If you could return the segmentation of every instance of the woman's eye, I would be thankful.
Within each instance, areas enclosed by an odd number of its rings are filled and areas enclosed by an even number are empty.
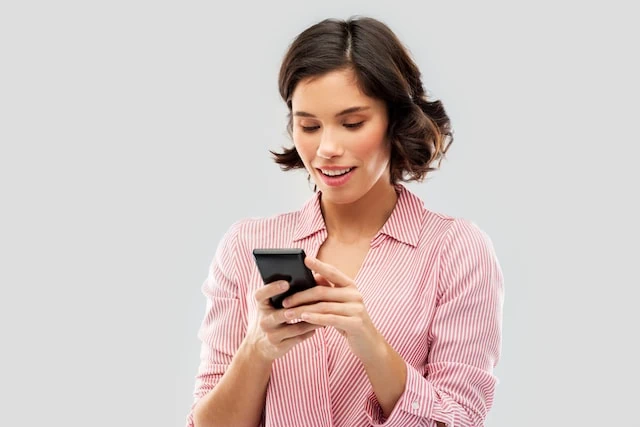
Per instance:
[[[365,122],[363,121],[355,123],[344,123],[343,126],[349,129],[355,129],[360,127]],[[310,133],[314,132],[321,127],[319,126],[302,126],[301,124],[301,129],[306,133]]]
[[[356,123],[345,123],[344,126],[348,128],[352,129],[360,127],[363,123],[363,121]]]

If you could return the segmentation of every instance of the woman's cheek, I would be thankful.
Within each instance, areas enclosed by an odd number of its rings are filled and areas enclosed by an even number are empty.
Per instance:
[[[370,154],[374,151],[380,149],[384,144],[384,133],[377,128],[372,127],[368,129],[363,129],[361,133],[358,135],[356,143],[352,146],[357,147],[360,155]]]
[[[308,167],[308,163],[310,160],[313,152],[313,148],[311,143],[308,139],[303,136],[299,136],[296,138],[294,134],[294,145],[296,149],[304,164]]]

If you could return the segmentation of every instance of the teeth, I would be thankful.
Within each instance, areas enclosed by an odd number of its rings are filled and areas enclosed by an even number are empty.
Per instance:
[[[328,176],[337,176],[345,174],[352,170],[354,168],[345,168],[347,169],[337,170],[321,170],[322,173]]]

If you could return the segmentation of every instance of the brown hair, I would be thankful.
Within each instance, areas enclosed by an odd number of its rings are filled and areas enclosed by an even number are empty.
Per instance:
[[[320,76],[332,71],[351,68],[355,73],[361,91],[368,96],[382,100],[386,103],[388,114],[387,136],[391,144],[390,168],[391,182],[404,181],[422,181],[429,172],[439,169],[441,161],[454,139],[450,121],[441,102],[428,100],[422,85],[420,70],[398,38],[384,23],[369,17],[356,17],[346,20],[326,19],[306,29],[294,40],[284,58],[279,72],[279,91],[289,109],[287,130],[291,138],[292,132],[292,107],[291,98],[297,84],[305,78]],[[283,148],[283,153],[271,152],[275,161],[284,171],[305,167],[295,148]],[[430,166],[436,159],[438,163],[436,169]]]

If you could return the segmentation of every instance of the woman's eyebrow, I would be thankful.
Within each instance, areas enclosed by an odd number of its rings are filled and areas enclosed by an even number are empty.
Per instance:
[[[336,117],[340,117],[340,116],[352,113],[370,109],[370,107],[368,106],[354,106],[341,111],[334,116]],[[316,118],[316,116],[310,113],[302,111],[297,111],[292,115],[300,117],[307,117]]]

